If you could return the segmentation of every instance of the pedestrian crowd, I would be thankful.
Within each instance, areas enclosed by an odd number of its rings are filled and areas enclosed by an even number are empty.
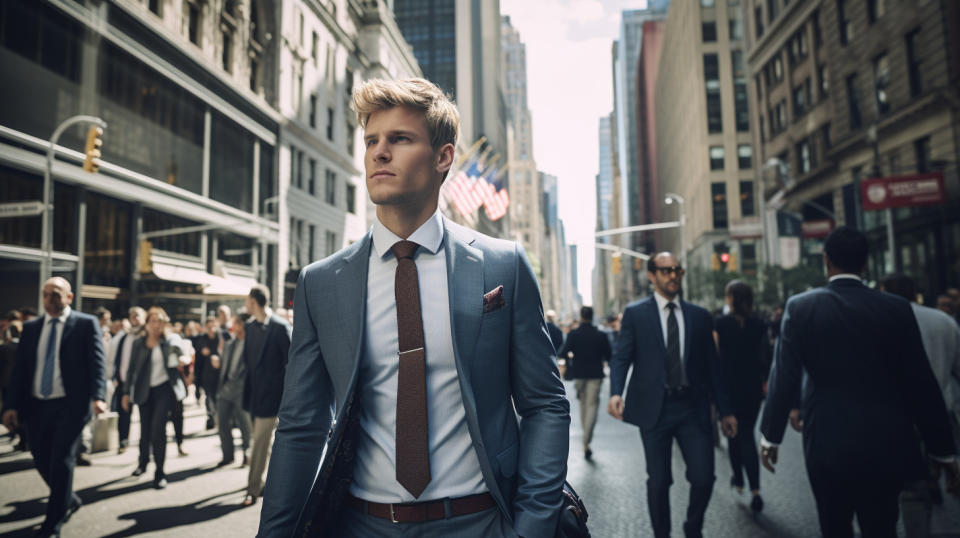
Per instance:
[[[225,304],[201,324],[197,321],[173,322],[161,306],[130,307],[126,318],[113,320],[111,311],[100,307],[93,316],[71,310],[72,288],[67,280],[57,276],[44,283],[42,316],[27,307],[6,313],[1,324],[0,365],[4,423],[17,451],[29,451],[50,492],[46,516],[36,535],[55,536],[83,502],[72,490],[74,467],[92,465],[87,453],[93,450],[93,431],[114,424],[97,418],[107,411],[115,412],[119,454],[130,448],[131,415],[139,416],[140,432],[137,463],[131,476],[145,475],[153,461],[153,487],[166,488],[167,422],[172,423],[178,456],[188,456],[184,448],[184,402],[190,393],[206,414],[206,430],[218,430],[223,455],[217,467],[237,464],[234,429],[240,430],[241,467],[250,466],[247,487],[239,503],[250,507],[262,496],[282,392],[291,328],[291,311],[270,309],[270,289],[258,285],[251,289],[243,308],[236,314]]]

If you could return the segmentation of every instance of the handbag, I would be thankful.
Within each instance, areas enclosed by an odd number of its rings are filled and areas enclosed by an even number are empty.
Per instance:
[[[561,511],[555,536],[557,538],[590,538],[590,533],[587,526],[588,513],[584,504],[577,493],[569,483],[565,481],[563,486]]]

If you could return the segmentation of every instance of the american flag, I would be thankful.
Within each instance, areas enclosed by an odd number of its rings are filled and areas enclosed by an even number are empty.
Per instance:
[[[506,213],[510,202],[508,192],[506,188],[500,188],[502,183],[499,179],[500,169],[494,169],[491,173],[486,175],[489,181],[485,178],[479,178],[476,189],[481,191],[483,195],[483,204],[487,215],[492,222],[501,219]]]
[[[460,213],[466,216],[471,214],[477,210],[485,202],[476,186],[483,180],[478,178],[480,172],[478,161],[474,161],[466,170],[460,169],[450,181],[450,185],[447,188],[449,196]]]

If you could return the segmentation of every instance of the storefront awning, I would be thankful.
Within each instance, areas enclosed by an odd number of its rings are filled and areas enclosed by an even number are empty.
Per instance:
[[[257,284],[256,280],[249,277],[234,275],[228,275],[224,277],[218,276],[199,269],[158,262],[154,260],[151,265],[153,276],[158,280],[198,285],[203,287],[203,297],[244,297],[248,295],[251,288]]]

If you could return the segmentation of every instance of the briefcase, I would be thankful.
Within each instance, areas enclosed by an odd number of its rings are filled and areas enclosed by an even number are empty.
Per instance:
[[[590,538],[590,533],[587,526],[588,513],[584,504],[569,482],[565,481],[563,486],[562,495],[562,507],[555,538]]]

